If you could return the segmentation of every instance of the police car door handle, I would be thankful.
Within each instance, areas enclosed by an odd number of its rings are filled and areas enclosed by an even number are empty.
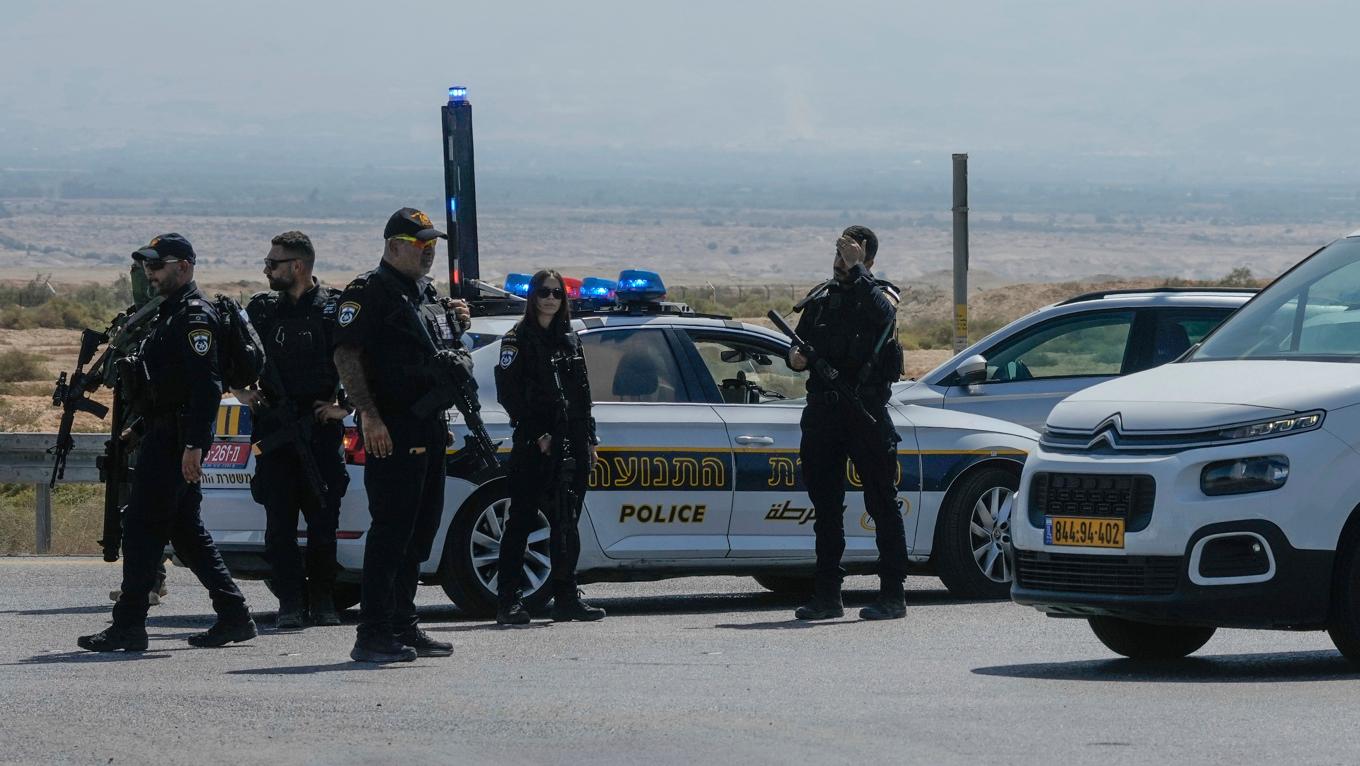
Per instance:
[[[739,444],[748,445],[773,445],[776,439],[766,436],[742,435],[735,437],[734,441]]]

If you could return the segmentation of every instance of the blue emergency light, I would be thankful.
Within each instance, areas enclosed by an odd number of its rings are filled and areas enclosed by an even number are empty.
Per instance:
[[[528,298],[531,276],[526,274],[518,273],[511,273],[506,276],[503,288],[505,291],[515,295]]]
[[[457,197],[451,197],[448,199],[448,203],[449,211],[450,215],[456,217],[457,209]]]
[[[593,300],[613,300],[618,283],[612,280],[596,277],[588,277],[582,280],[580,291],[581,298]]]
[[[450,104],[466,103],[469,89],[465,86],[450,86],[448,90],[448,100]]]
[[[660,300],[666,296],[666,289],[659,275],[655,272],[639,270],[625,270],[620,273],[616,289],[616,297],[619,302],[643,302]]]

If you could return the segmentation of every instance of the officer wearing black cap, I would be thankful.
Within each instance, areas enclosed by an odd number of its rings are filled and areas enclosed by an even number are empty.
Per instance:
[[[90,651],[144,651],[149,643],[145,627],[149,593],[154,587],[167,540],[208,591],[218,620],[205,632],[194,634],[187,641],[195,647],[214,647],[251,639],[258,633],[243,598],[200,518],[202,459],[212,440],[212,431],[222,392],[218,356],[219,318],[193,280],[196,257],[190,242],[174,233],[159,236],[135,254],[157,294],[166,298],[137,353],[120,363],[120,383],[129,388],[134,412],[143,418],[145,429],[124,521],[124,547],[122,591],[113,611],[113,625],[106,630],[79,638],[79,646]]]
[[[904,580],[907,562],[904,523],[896,501],[897,435],[886,408],[891,383],[901,375],[902,357],[895,335],[897,291],[891,283],[873,278],[871,271],[879,244],[876,235],[865,226],[850,226],[838,239],[833,263],[834,277],[809,294],[796,329],[797,334],[825,360],[858,398],[863,410],[836,389],[816,370],[807,378],[808,402],[802,416],[801,471],[815,510],[816,563],[815,590],[812,601],[796,610],[797,619],[826,619],[843,616],[841,584],[845,573],[840,564],[845,545],[844,516],[847,456],[853,464],[862,484],[866,511],[874,522],[879,558],[880,593],[874,604],[859,611],[861,618],[875,620],[905,617]],[[790,351],[789,365],[797,371],[808,368],[808,359],[797,347]]]
[[[332,339],[340,290],[321,286],[313,275],[315,248],[307,234],[291,230],[274,237],[263,267],[271,290],[254,295],[245,309],[265,347],[267,368],[260,380],[260,390],[239,390],[235,395],[254,412],[252,440],[257,446],[256,468],[251,491],[266,510],[265,552],[272,569],[271,588],[280,601],[275,627],[284,631],[303,628],[305,600],[314,625],[339,625],[332,594],[336,568],[336,536],[339,508],[349,480],[342,455],[343,419],[348,413],[332,358]],[[307,521],[305,573],[296,537],[299,510]]]
[[[349,399],[356,409],[367,456],[364,475],[371,521],[365,544],[360,619],[351,658],[363,662],[411,661],[417,656],[448,656],[453,645],[435,640],[419,628],[414,601],[421,565],[429,555],[443,509],[446,451],[450,438],[444,411],[425,407],[439,377],[432,368],[443,353],[461,349],[460,336],[471,320],[465,302],[438,299],[428,274],[435,258],[436,240],[447,236],[433,227],[426,213],[404,207],[391,216],[384,231],[385,247],[380,265],[352,281],[338,300],[334,360]]]

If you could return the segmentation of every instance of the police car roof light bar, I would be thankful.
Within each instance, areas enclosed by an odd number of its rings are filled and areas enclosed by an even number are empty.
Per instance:
[[[531,275],[520,273],[511,273],[507,275],[503,286],[505,291],[510,294],[521,297],[528,297]]]
[[[596,299],[613,300],[618,283],[616,281],[597,277],[587,277],[582,280],[581,289],[581,298]]]
[[[616,289],[616,298],[620,303],[657,302],[666,297],[666,289],[663,282],[658,274],[650,271],[630,269],[621,271],[618,279]]]

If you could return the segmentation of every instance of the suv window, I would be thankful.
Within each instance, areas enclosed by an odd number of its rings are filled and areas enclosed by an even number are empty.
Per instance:
[[[592,396],[595,402],[677,402],[686,401],[681,374],[664,332],[659,329],[632,328],[613,330],[599,330],[581,334],[582,347],[585,354]]]
[[[801,397],[806,393],[806,372],[796,372],[789,367],[784,356],[784,350],[776,346],[763,344],[738,335],[697,331],[687,331],[723,402],[727,404],[755,404]]]
[[[1130,311],[1118,311],[1061,317],[1042,324],[1025,333],[1002,343],[987,352],[987,383],[1063,377],[1120,375],[1123,366],[1134,314]]]
[[[1192,346],[1200,341],[1233,311],[1229,308],[1200,308],[1149,309],[1150,321],[1145,325],[1140,325],[1139,333],[1150,335],[1145,341],[1146,347],[1143,353],[1136,355],[1126,374],[1166,364],[1180,357]]]

